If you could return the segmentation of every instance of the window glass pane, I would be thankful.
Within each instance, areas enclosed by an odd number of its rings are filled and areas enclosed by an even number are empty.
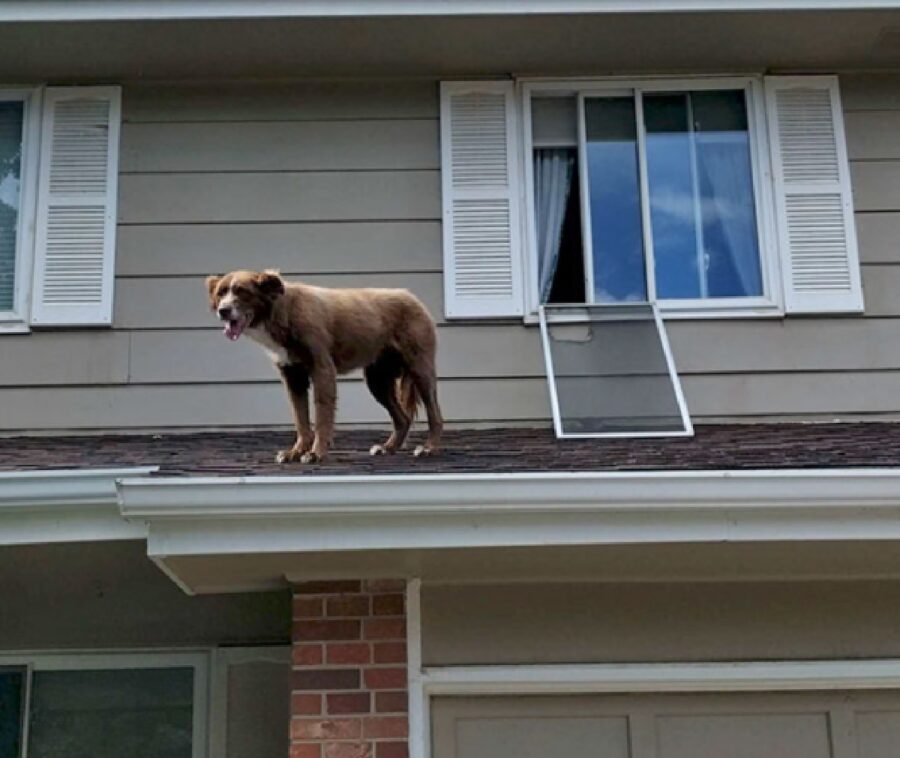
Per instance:
[[[0,311],[12,310],[14,303],[14,278],[16,257],[19,199],[19,189],[21,170],[21,154],[24,105],[18,102],[0,102]]]
[[[599,302],[641,301],[647,299],[644,261],[634,101],[632,97],[611,97],[607,98],[586,98],[585,103],[586,156],[590,204],[595,299]]]
[[[18,758],[21,750],[21,740],[24,700],[24,689],[26,673],[24,669],[0,669],[0,758]]]
[[[662,299],[758,296],[763,294],[758,243],[747,113],[743,90],[656,94],[643,96],[647,163],[657,296]]]
[[[28,758],[192,758],[193,669],[188,668],[96,671],[68,671],[34,672],[33,679]]]

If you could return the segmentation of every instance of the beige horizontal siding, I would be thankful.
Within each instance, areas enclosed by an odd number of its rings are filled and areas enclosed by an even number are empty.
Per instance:
[[[281,385],[273,381],[264,383],[186,384],[68,387],[4,388],[0,411],[0,428],[8,430],[172,427],[289,425],[289,406]],[[900,371],[890,371],[696,375],[684,376],[683,383],[688,406],[695,419],[733,417],[811,416],[828,413],[828,417],[892,413],[900,393]],[[442,379],[438,387],[442,407],[448,420],[467,423],[545,421],[550,417],[546,381],[542,378],[482,378],[476,379]],[[387,425],[386,413],[370,396],[361,381],[353,379],[340,383],[338,422]]]
[[[247,338],[230,344],[210,315],[208,328],[184,329],[157,328],[72,335],[53,332],[15,337],[8,340],[10,360],[0,361],[0,386],[120,384],[220,384],[277,381],[277,374],[265,352]],[[669,324],[669,334],[679,373],[684,376],[719,374],[864,371],[896,369],[900,352],[900,329],[895,319],[832,319],[824,331],[819,320],[676,322]],[[543,379],[544,361],[538,330],[514,324],[473,325],[446,324],[439,327],[438,367],[442,378],[495,380],[502,377]],[[34,365],[39,367],[35,382]]]
[[[869,111],[887,111],[900,110],[900,73],[894,72],[867,72],[844,74],[840,76],[842,104],[846,112]]]
[[[75,429],[165,427],[290,425],[290,408],[281,384],[256,384],[193,385],[187,384],[74,387],[54,388],[16,388],[4,390],[4,401],[0,409],[0,429]],[[518,421],[548,418],[549,407],[545,382],[531,379],[505,379],[491,382],[479,380],[450,380],[442,382],[439,389],[441,404],[447,416],[461,421],[478,422],[497,417]],[[388,425],[387,413],[371,397],[361,381],[341,382],[339,393],[339,421],[363,424]]]
[[[118,219],[120,223],[213,223],[382,220],[398,219],[411,220],[436,219],[440,216],[439,171],[355,171],[333,172],[277,172],[178,174],[127,174],[120,177]]]
[[[871,212],[856,214],[856,223],[859,246],[860,257],[863,264],[879,263],[900,264],[900,212]]]
[[[215,317],[209,311],[202,276],[172,278],[156,277],[124,278],[118,280],[115,305],[115,323],[117,328],[141,329],[148,328],[194,328],[215,325]],[[443,289],[442,274],[436,273],[319,274],[301,277],[308,283],[331,287],[406,287],[420,297],[438,321],[443,320]],[[863,277],[867,314],[874,316],[894,316],[900,314],[900,299],[896,285],[900,286],[900,268],[892,266],[868,266],[863,268]],[[783,331],[784,323],[780,320],[772,320],[764,327],[774,339]],[[817,319],[818,326],[824,331],[828,322],[824,319]],[[745,328],[742,323],[732,321],[735,332]],[[704,329],[702,322],[694,322],[696,330]],[[690,331],[688,327],[679,324],[678,329]]]
[[[866,323],[858,319],[835,320],[825,332],[815,320],[780,323],[776,333],[764,322],[708,322],[698,325],[682,323],[669,325],[669,336],[681,375],[719,373],[867,370],[896,368],[900,351],[900,329],[895,319],[881,319]],[[209,330],[156,330],[133,332],[130,379],[139,383],[183,381],[192,382],[270,381],[276,374],[265,352],[247,339],[229,344],[219,329]],[[447,325],[440,327],[438,365],[442,378],[544,377],[544,361],[538,330],[515,325],[472,326],[466,325]],[[722,346],[710,352],[709,345]]]
[[[276,122],[136,124],[123,124],[120,171],[129,173],[158,172],[309,171],[438,169],[438,120],[363,120],[339,122]],[[259,146],[249,151],[248,146]]]
[[[251,265],[307,274],[372,272],[441,271],[441,227],[438,221],[386,221],[337,224],[333,223],[298,223],[227,225],[188,224],[120,226],[118,230],[118,251],[117,274],[128,277],[197,276],[226,271]]]
[[[114,317],[117,328],[135,329],[158,328],[190,328],[215,326],[219,321],[210,311],[203,277],[155,278],[154,277],[118,279]],[[304,280],[311,284],[334,287],[366,286],[377,287],[401,287],[411,289],[437,317],[443,312],[442,297],[442,279],[439,273],[405,273],[401,274],[333,274],[304,276]]]
[[[359,81],[211,84],[161,86],[157,85],[131,86],[123,93],[123,119],[125,123],[285,121],[324,121],[377,119],[417,119],[438,117],[438,84],[434,81],[388,81],[367,80]]]
[[[769,660],[823,658],[893,657],[900,654],[896,606],[900,599],[900,581],[812,582],[569,583],[466,586],[422,586],[423,662],[428,665],[504,664],[721,660]],[[780,563],[796,570],[795,564],[781,556]],[[661,561],[657,554],[648,563]]]
[[[203,276],[236,268],[277,268],[289,276],[323,286],[406,286],[422,298],[439,323],[441,394],[448,421],[495,422],[548,421],[547,391],[537,328],[512,321],[444,322],[440,213],[437,82],[325,82],[180,86],[142,85],[125,88],[114,327],[110,331],[50,332],[4,338],[0,374],[0,429],[27,429],[287,424],[288,404],[266,356],[250,342],[226,343],[207,304]],[[691,410],[697,419],[777,416],[897,415],[900,408],[900,131],[900,75],[842,77],[866,305],[865,317],[818,317],[756,320],[671,322],[668,330]],[[356,378],[341,384],[340,422],[385,424],[386,418]]]
[[[0,335],[0,386],[122,384],[129,380],[130,335],[126,332],[97,331],[65,333],[53,332],[13,335]],[[5,395],[0,395],[0,407],[7,402]]]
[[[859,162],[851,162],[854,204],[857,213],[896,211],[900,210],[900,160],[870,160]]]

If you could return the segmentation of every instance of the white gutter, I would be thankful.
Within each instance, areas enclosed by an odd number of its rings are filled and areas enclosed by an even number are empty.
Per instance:
[[[840,10],[891,9],[900,7],[896,0],[420,0],[0,0],[0,22],[131,21],[189,19],[308,18],[459,16],[562,14],[634,13],[807,10]]]
[[[677,472],[624,472],[297,477],[124,479],[120,484],[120,507],[124,517],[149,523],[148,553],[158,556],[356,550],[731,541],[830,540],[900,540],[900,469],[835,469]]]
[[[146,525],[125,522],[118,511],[117,478],[146,476],[156,471],[158,467],[139,467],[84,470],[46,470],[26,472],[0,472],[0,545],[29,544],[120,539],[139,539],[146,537]]]

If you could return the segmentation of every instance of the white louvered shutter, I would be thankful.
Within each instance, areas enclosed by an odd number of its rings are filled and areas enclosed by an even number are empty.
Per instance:
[[[863,311],[863,302],[849,167],[837,77],[829,76],[780,76],[766,78],[767,107],[777,205],[778,229],[787,313],[858,312]]]
[[[32,322],[36,326],[110,325],[112,321],[118,156],[121,105],[119,87],[60,87],[47,89],[45,94],[42,133],[42,154],[39,184]]]
[[[513,82],[446,82],[441,85],[441,141],[445,311],[448,318],[508,317],[523,315],[522,252],[520,242],[516,128]]]

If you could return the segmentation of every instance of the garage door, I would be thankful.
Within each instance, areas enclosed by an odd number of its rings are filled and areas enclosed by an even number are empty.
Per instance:
[[[435,698],[432,711],[434,758],[900,758],[900,692],[873,692],[713,694],[694,695],[459,697]]]

